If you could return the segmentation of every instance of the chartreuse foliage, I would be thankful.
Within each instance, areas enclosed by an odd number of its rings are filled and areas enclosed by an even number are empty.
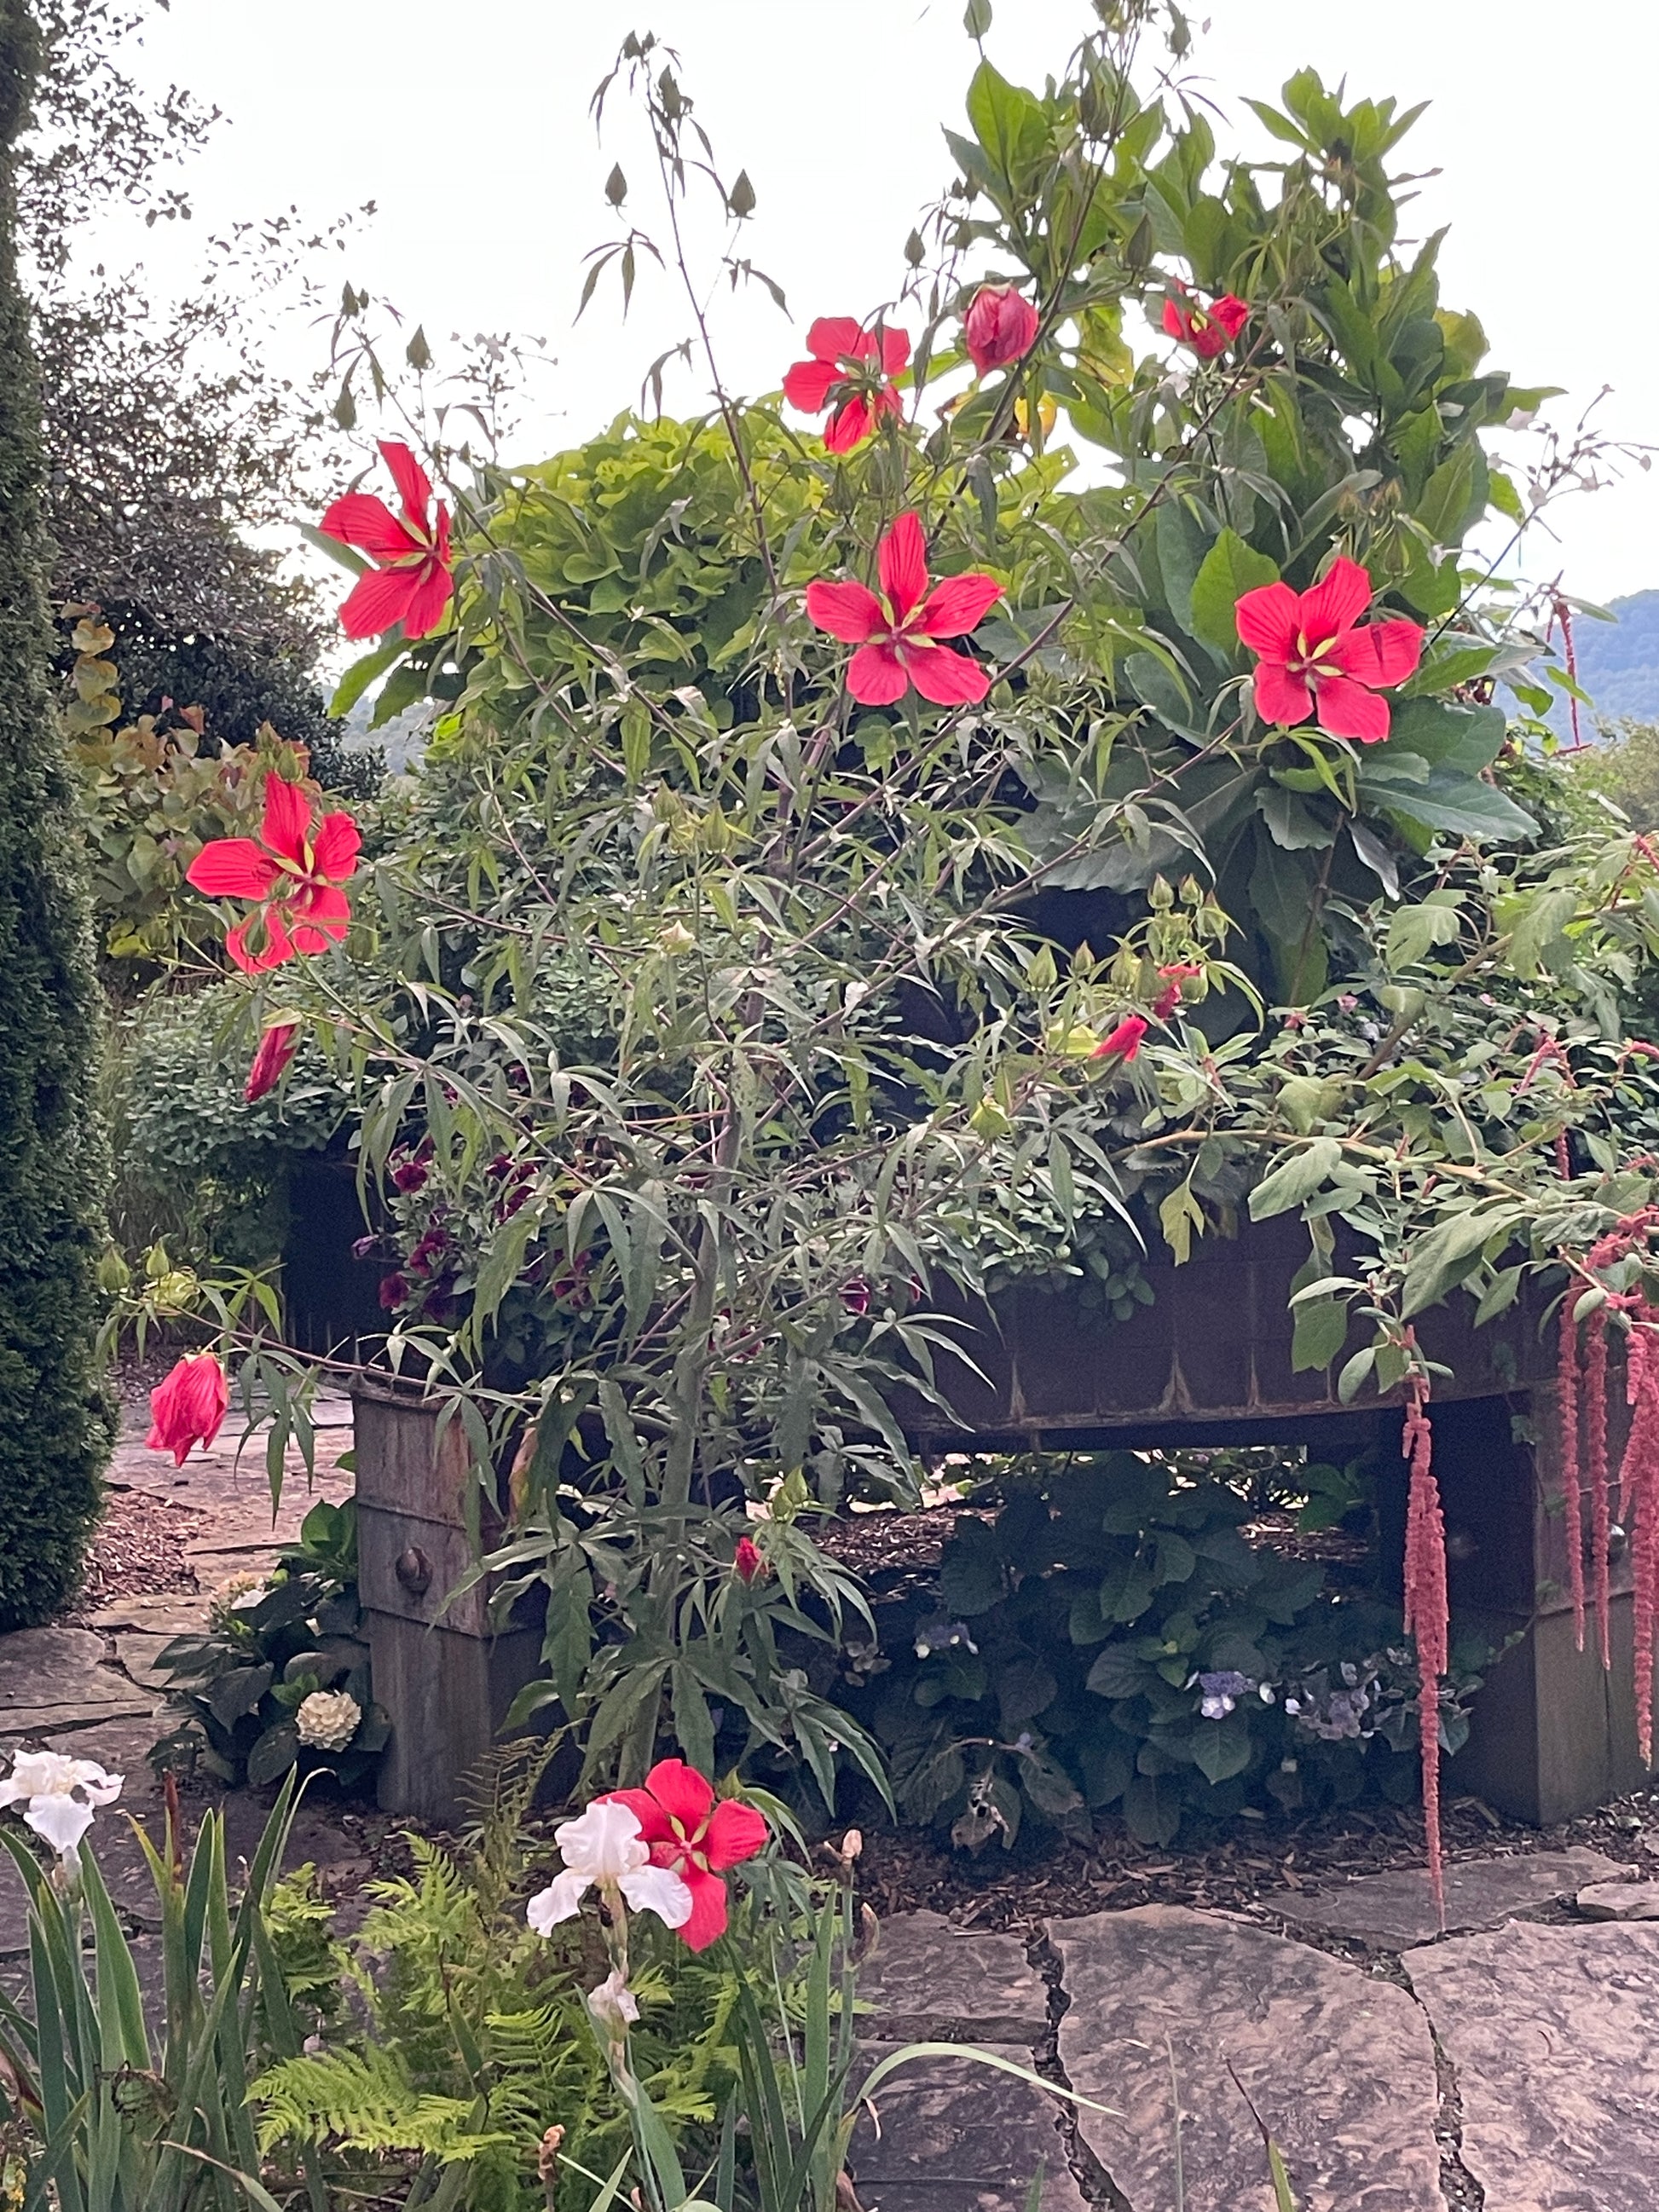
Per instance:
[[[100,1313],[94,1275],[106,1162],[92,1093],[98,1022],[76,808],[49,686],[52,646],[42,583],[40,410],[25,304],[15,281],[13,145],[26,126],[38,55],[33,16],[25,0],[0,3],[0,974],[5,977],[0,1037],[0,1216],[5,1243],[0,1273],[0,1630],[48,1620],[72,1590],[100,1498],[99,1472],[109,1444],[109,1419],[93,1357]]]
[[[915,1494],[900,1391],[948,1399],[975,1346],[939,1314],[1018,1276],[1091,1285],[1103,1316],[1133,1310],[1140,1255],[1295,1209],[1310,1223],[1295,1352],[1354,1401],[1395,1389],[1415,1362],[1412,1314],[1462,1286],[1490,1314],[1644,1192],[1625,1133],[1652,1120],[1651,1083],[1621,1045],[1625,1010],[1659,945],[1659,872],[1615,818],[1559,807],[1553,775],[1513,758],[1494,680],[1534,653],[1465,549],[1476,525],[1528,510],[1496,460],[1496,429],[1538,398],[1487,366],[1479,324],[1439,298],[1435,247],[1401,242],[1402,114],[1297,76],[1263,117],[1274,160],[1217,159],[1209,125],[1154,83],[1148,6],[1118,9],[1041,94],[978,68],[955,154],[962,178],[886,319],[913,336],[909,410],[840,459],[771,402],[718,398],[702,422],[632,420],[538,468],[450,472],[460,551],[452,630],[408,652],[394,633],[353,682],[388,670],[393,704],[430,690],[441,706],[405,833],[357,893],[356,965],[332,954],[280,981],[359,1099],[363,1182],[395,1191],[392,1362],[429,1372],[514,1523],[496,1563],[549,1594],[546,1686],[586,1737],[589,1776],[639,1776],[669,1730],[696,1764],[794,1767],[830,1796],[838,1749],[873,1767],[868,1741],[816,1693],[813,1651],[860,1621],[858,1593],[811,1540],[815,1510]],[[1311,586],[1339,556],[1364,566],[1376,614],[1422,629],[1425,650],[1378,744],[1262,723],[1231,611],[1245,590]],[[842,648],[806,616],[808,582],[869,577],[896,514],[920,516],[932,575],[992,574],[1006,591],[971,642],[992,680],[982,704],[858,706]],[[692,112],[672,58],[636,38],[618,64],[645,109],[671,202],[711,173],[680,151]],[[1039,321],[1024,359],[963,389],[961,319],[981,274],[1024,287]],[[1250,310],[1235,343],[1211,357],[1147,337],[1167,302],[1226,288]],[[1131,1014],[1151,1025],[1137,1053],[1095,1051]],[[736,1538],[752,1532],[761,1571],[733,1572]]]

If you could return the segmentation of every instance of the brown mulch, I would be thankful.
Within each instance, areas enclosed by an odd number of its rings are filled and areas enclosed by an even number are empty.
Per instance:
[[[1087,1848],[1058,1840],[1049,1830],[1003,1854],[994,1843],[976,1856],[948,1849],[917,1830],[866,1827],[860,1887],[884,1915],[927,1907],[957,1923],[1005,1930],[1051,1917],[1065,1917],[1158,1902],[1241,1911],[1261,1906],[1273,1891],[1317,1888],[1356,1876],[1425,1866],[1421,1809],[1377,1808],[1329,1813],[1299,1822],[1240,1820],[1241,1833],[1198,1846],[1140,1847],[1120,1826]],[[1641,1791],[1577,1820],[1542,1831],[1508,1820],[1474,1798],[1455,1799],[1445,1808],[1443,1831],[1448,1861],[1591,1846],[1618,1863],[1637,1865],[1645,1878],[1659,1878],[1659,1794]]]
[[[198,1586],[194,1571],[184,1555],[184,1547],[209,1517],[197,1509],[157,1498],[145,1492],[111,1487],[104,1514],[88,1553],[82,1586],[75,1613],[84,1617],[116,1601],[135,1596],[195,1592]]]

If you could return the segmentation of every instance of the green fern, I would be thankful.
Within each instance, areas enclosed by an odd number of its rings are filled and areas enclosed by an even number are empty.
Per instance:
[[[262,2156],[285,2141],[303,2146],[330,2142],[343,2149],[369,2153],[410,2152],[445,2163],[477,2159],[490,2150],[512,2145],[513,2137],[479,2124],[488,2118],[484,2102],[418,2091],[410,2081],[396,2055],[372,2043],[361,2049],[290,2058],[270,2069],[252,2084],[250,2094],[264,2106],[258,2132]]]

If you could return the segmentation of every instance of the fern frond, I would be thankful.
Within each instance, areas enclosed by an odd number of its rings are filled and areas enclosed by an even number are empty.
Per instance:
[[[250,2099],[264,2107],[258,2124],[258,2142],[262,2156],[283,2140],[304,2143],[331,2140],[343,2148],[373,2153],[403,2151],[433,2156],[442,2164],[477,2158],[489,2149],[511,2145],[514,2138],[478,2124],[488,2118],[482,2100],[448,2097],[416,2091],[393,2054],[372,2044],[361,2051],[341,2051],[288,2059],[271,2068],[251,2086]]]

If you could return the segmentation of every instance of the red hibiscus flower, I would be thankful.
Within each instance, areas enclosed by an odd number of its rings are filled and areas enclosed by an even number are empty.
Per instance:
[[[677,1759],[659,1762],[647,1776],[644,1788],[614,1791],[606,1801],[627,1805],[638,1820],[641,1837],[650,1848],[651,1863],[677,1871],[692,1893],[692,1914],[678,1932],[693,1952],[702,1951],[726,1929],[728,1914],[726,1888],[720,1873],[758,1854],[768,1839],[767,1823],[757,1811],[732,1799],[717,1801],[710,1784],[698,1772]]]
[[[745,1585],[751,1585],[757,1579],[763,1577],[768,1571],[764,1559],[755,1542],[746,1534],[738,1540],[734,1551],[733,1571]]]
[[[261,837],[215,840],[205,846],[186,872],[188,882],[210,898],[246,898],[260,902],[255,913],[227,933],[227,951],[236,965],[250,974],[280,965],[295,955],[318,953],[348,933],[349,903],[340,885],[355,873],[361,838],[351,816],[343,811],[325,814],[313,837],[310,801],[302,789],[274,774],[267,774]],[[247,939],[256,922],[263,925],[264,949],[251,951]]]
[[[909,361],[910,340],[902,330],[865,330],[853,318],[819,318],[811,326],[806,336],[811,359],[793,364],[786,374],[783,389],[790,405],[813,415],[835,404],[823,435],[827,450],[837,453],[849,452],[870,434],[882,416],[899,414],[902,403],[890,380],[903,371]]]
[[[1153,1015],[1159,1020],[1167,1021],[1182,1002],[1182,984],[1185,980],[1200,975],[1204,972],[1202,966],[1195,963],[1181,963],[1160,967],[1157,973],[1164,987],[1153,1002]]]
[[[1147,1020],[1138,1015],[1128,1015],[1097,1043],[1088,1056],[1092,1060],[1120,1058],[1125,1065],[1135,1060],[1149,1026]]]
[[[1166,297],[1163,313],[1163,328],[1167,335],[1191,347],[1203,359],[1212,359],[1222,353],[1249,319],[1249,304],[1230,293],[1213,301],[1206,310],[1188,301],[1183,293],[1183,298]]]
[[[988,574],[972,573],[942,580],[930,592],[926,544],[917,516],[908,511],[897,517],[878,550],[880,597],[860,582],[815,582],[806,588],[806,611],[818,627],[842,641],[860,646],[848,669],[848,689],[859,703],[873,706],[893,704],[914,685],[921,696],[939,705],[974,704],[985,698],[990,675],[977,661],[937,641],[971,632],[1004,590]]]
[[[980,287],[968,309],[963,325],[965,347],[978,374],[982,377],[993,370],[1012,365],[1029,352],[1041,327],[1037,310],[1012,286],[988,286]]]
[[[228,1382],[217,1355],[210,1351],[181,1358],[160,1385],[151,1392],[152,1425],[146,1443],[149,1450],[173,1452],[176,1465],[182,1465],[191,1446],[198,1442],[205,1448],[211,1445],[226,1415],[228,1401]]]
[[[292,1058],[295,1047],[299,1024],[291,1022],[274,1024],[264,1030],[245,1084],[244,1100],[251,1104],[276,1087]]]
[[[1255,702],[1264,721],[1290,726],[1315,714],[1319,727],[1330,735],[1371,744],[1388,738],[1390,726],[1389,705],[1375,692],[1406,680],[1419,666],[1424,632],[1408,619],[1389,619],[1356,627],[1372,601],[1371,584],[1364,568],[1345,555],[1310,590],[1298,594],[1281,581],[1243,593],[1235,605],[1239,641],[1259,658],[1254,680]]]
[[[368,555],[378,565],[361,577],[339,610],[346,636],[359,639],[382,634],[400,623],[408,639],[422,638],[435,630],[451,597],[453,568],[448,508],[440,501],[432,517],[432,485],[408,446],[382,440],[378,447],[393,477],[404,504],[401,519],[378,496],[359,492],[346,495],[330,506],[319,525],[323,533]]]

